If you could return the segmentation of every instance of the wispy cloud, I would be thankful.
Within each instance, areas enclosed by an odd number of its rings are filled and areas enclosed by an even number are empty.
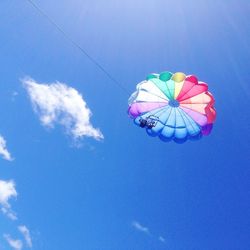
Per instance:
[[[17,219],[16,214],[11,210],[11,206],[9,202],[10,199],[12,198],[16,198],[17,196],[17,192],[15,188],[15,184],[14,181],[10,180],[8,181],[0,180],[0,200],[1,210],[3,214],[7,215],[10,219],[15,220]]]
[[[165,243],[165,241],[166,241],[164,237],[160,236],[159,235],[159,239],[158,237],[159,241],[162,241],[160,242]]]
[[[94,128],[90,122],[90,118],[92,114],[86,103],[80,93],[75,89],[66,85],[66,84],[58,82],[47,84],[46,83],[42,84],[38,83],[32,79],[28,78],[22,80],[23,83],[30,97],[33,106],[35,111],[38,115],[42,124],[45,126],[53,128],[55,124],[59,124],[65,127],[68,134],[70,134],[73,138],[78,139],[86,136],[88,137],[92,137],[97,140],[104,139],[103,135],[99,129]]]
[[[9,151],[7,150],[6,141],[3,137],[3,136],[0,135],[0,154],[4,159],[9,161],[13,160]]]
[[[1,210],[3,214],[4,214],[10,219],[14,221],[15,220],[17,220],[17,216],[15,212],[13,212],[10,208],[2,207]]]
[[[15,101],[16,97],[18,96],[18,92],[17,91],[13,91],[15,92],[12,92],[11,96],[11,100],[14,101]]]
[[[132,225],[135,229],[144,233],[149,234],[150,233],[149,229],[141,224],[137,221],[133,221],[132,224]]]
[[[166,241],[164,237],[160,235],[158,238],[158,240],[157,237],[156,238],[154,234],[152,234],[148,227],[147,227],[143,225],[139,222],[137,221],[133,221],[132,223],[132,227],[138,231],[139,231],[155,238],[156,239],[162,243],[165,243]]]
[[[22,225],[18,227],[18,229],[22,234],[28,247],[31,248],[32,248],[32,241],[29,229],[24,225]]]
[[[4,237],[10,246],[15,250],[21,250],[23,248],[23,244],[21,240],[17,239],[13,239],[10,235],[6,234],[4,234]]]
[[[15,188],[15,184],[13,180],[6,181],[2,180],[0,180],[0,203],[3,207],[8,208],[10,207],[9,200],[9,199],[13,198],[17,196],[17,192]]]
[[[16,214],[12,211],[10,203],[10,199],[15,198],[18,196],[15,186],[15,184],[13,180],[5,181],[4,180],[0,180],[0,208],[3,214],[4,214],[12,220],[17,220],[17,218]],[[21,225],[17,227],[19,231],[23,236],[25,240],[27,247],[32,248],[32,241],[29,229],[24,225]],[[22,241],[18,239],[14,239],[8,234],[4,234],[4,237],[11,247],[16,250],[21,250],[23,247],[23,243]]]

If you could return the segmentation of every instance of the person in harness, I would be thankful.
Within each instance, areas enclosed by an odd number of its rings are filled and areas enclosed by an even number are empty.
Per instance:
[[[140,127],[144,128],[145,127],[151,129],[156,126],[157,122],[160,119],[157,117],[152,115],[148,117],[145,118],[147,119],[140,118],[139,123],[140,121]]]

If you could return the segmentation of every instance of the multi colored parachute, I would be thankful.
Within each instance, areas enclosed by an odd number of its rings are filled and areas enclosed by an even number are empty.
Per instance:
[[[147,133],[152,136],[159,136],[160,140],[167,141],[173,140],[179,143],[185,142],[188,139],[198,139],[205,135],[210,134],[216,117],[216,112],[214,108],[214,99],[212,95],[208,90],[208,86],[204,82],[200,82],[194,75],[187,76],[183,73],[179,72],[173,74],[169,72],[164,72],[160,74],[150,74],[145,81],[143,81],[137,85],[137,90],[133,93],[129,99],[129,107],[128,112],[131,118],[133,118],[136,125],[146,129]]]

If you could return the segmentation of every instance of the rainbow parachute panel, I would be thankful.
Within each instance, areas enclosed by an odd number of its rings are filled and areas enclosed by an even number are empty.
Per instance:
[[[205,135],[209,135],[212,129],[216,116],[216,112],[214,108],[214,104],[215,100],[210,92],[208,92],[208,87],[206,83],[198,81],[198,79],[193,75],[186,76],[184,73],[178,72],[174,74],[168,72],[164,72],[160,74],[150,74],[145,81],[138,84],[136,90],[129,99],[129,107],[128,112],[130,117],[134,119],[134,123],[139,126],[146,129],[147,133],[152,136],[159,136],[160,140],[167,141],[173,140],[178,143],[182,143],[189,139],[198,139]]]

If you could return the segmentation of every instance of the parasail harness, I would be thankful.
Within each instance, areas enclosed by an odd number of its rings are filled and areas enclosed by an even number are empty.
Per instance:
[[[145,127],[151,129],[156,126],[157,122],[159,121],[159,117],[152,115],[149,116],[144,119],[145,118],[140,118],[139,123],[140,121],[140,127],[145,128]]]

